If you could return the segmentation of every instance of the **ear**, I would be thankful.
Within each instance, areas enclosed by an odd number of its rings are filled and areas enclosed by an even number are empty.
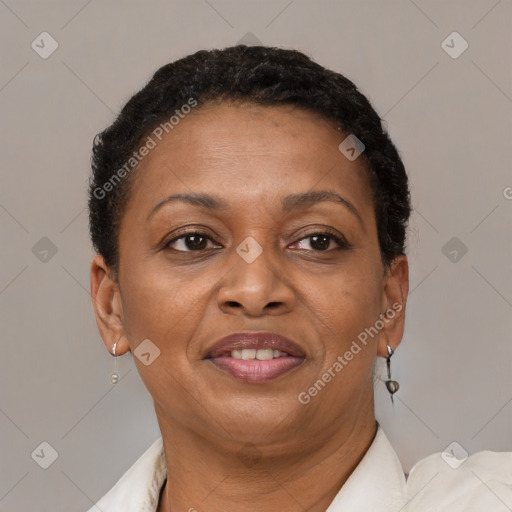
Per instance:
[[[403,336],[405,321],[405,313],[407,297],[409,289],[409,278],[408,261],[405,255],[399,255],[394,258],[386,272],[384,278],[384,283],[381,320],[385,324],[380,333],[377,351],[378,355],[387,359],[388,355],[386,344],[395,350],[401,342]]]
[[[110,269],[106,264],[104,258],[100,255],[96,255],[93,260],[91,266],[91,296],[99,332],[108,351],[113,355],[113,347],[116,342],[116,355],[123,355],[130,349],[125,335],[123,317],[122,303],[118,284],[113,277]]]

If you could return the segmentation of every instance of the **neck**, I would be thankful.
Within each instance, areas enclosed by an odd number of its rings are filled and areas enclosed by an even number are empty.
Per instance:
[[[175,423],[165,421],[161,414],[157,414],[163,438],[168,475],[157,512],[191,511],[230,512],[239,511],[241,507],[248,512],[268,512],[278,510],[286,510],[290,512],[324,512],[363,457],[374,439],[377,429],[372,406],[370,414],[361,414],[355,421],[343,423],[324,435],[315,437],[307,436],[308,442],[297,443],[294,450],[275,450],[275,446],[258,447],[247,444],[239,446],[234,451],[232,443],[214,443]]]

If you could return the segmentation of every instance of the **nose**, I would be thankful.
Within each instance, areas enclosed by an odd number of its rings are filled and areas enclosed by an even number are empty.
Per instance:
[[[255,260],[250,262],[243,259],[238,253],[234,252],[232,256],[232,267],[225,275],[218,293],[218,306],[225,314],[240,315],[251,317],[258,317],[268,315],[279,315],[292,311],[295,304],[295,296],[289,284],[285,283],[283,277],[287,275],[286,262],[279,263],[277,257],[272,257],[271,250],[263,248],[263,250]]]

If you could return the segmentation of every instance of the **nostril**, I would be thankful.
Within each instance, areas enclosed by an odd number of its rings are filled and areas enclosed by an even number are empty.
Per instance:
[[[238,302],[234,301],[227,301],[227,305],[231,307],[241,307],[241,306]]]

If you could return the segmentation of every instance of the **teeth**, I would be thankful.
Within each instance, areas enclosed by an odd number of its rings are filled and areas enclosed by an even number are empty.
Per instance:
[[[281,357],[287,356],[287,354],[278,350],[266,349],[243,349],[239,350],[233,350],[231,353],[231,357],[236,359],[247,360],[268,360]]]
[[[231,354],[231,357],[237,359],[242,359],[242,351],[240,350],[233,350]]]
[[[256,359],[261,360],[268,360],[273,359],[273,350],[271,349],[258,349],[256,352]]]
[[[242,349],[241,354],[241,358],[244,360],[251,360],[255,359],[257,351],[256,349]]]

